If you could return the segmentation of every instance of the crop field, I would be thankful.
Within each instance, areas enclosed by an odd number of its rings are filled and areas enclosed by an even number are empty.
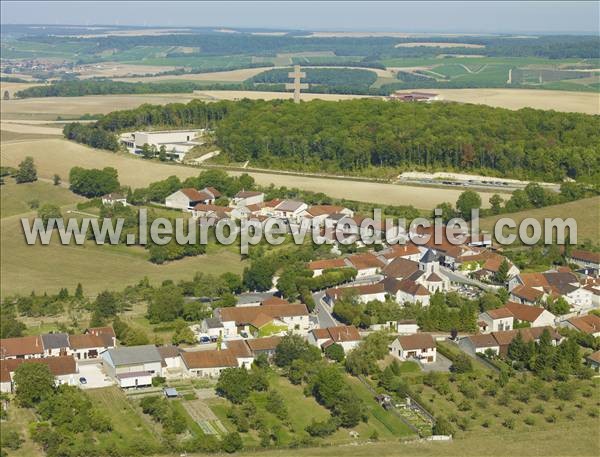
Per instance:
[[[504,214],[487,218],[483,218],[480,225],[483,230],[491,231],[496,221],[503,217],[510,217],[518,223],[527,218],[533,218],[541,222],[545,218],[564,218],[573,217],[577,222],[578,240],[579,244],[585,240],[590,240],[596,245],[600,243],[600,197],[593,197],[563,204],[536,209],[530,209],[515,213]],[[506,233],[512,232],[507,230]]]
[[[112,78],[116,81],[135,82],[148,82],[171,81],[178,80],[197,81],[220,82],[224,83],[241,82],[273,67],[260,67],[256,68],[250,68],[225,71],[176,75],[167,75],[144,77],[128,77]],[[137,73],[144,73],[143,70]],[[140,70],[144,68],[141,66]]]
[[[600,115],[600,93],[563,91],[554,91],[530,89],[431,89],[440,94],[443,100],[465,103],[483,104],[490,106],[516,110],[528,107],[538,109],[553,110],[567,112],[575,112]]]
[[[24,213],[31,212],[30,202],[37,201],[40,206],[46,203],[52,203],[61,206],[72,204],[86,200],[83,198],[73,193],[64,187],[40,181],[29,183],[15,184],[12,179],[3,185],[0,195],[0,214],[2,218]]]
[[[400,43],[394,46],[397,48],[402,47],[410,48],[413,47],[425,47],[448,48],[485,48],[485,45],[462,43],[448,42],[450,43],[436,42],[408,42],[406,43]]]

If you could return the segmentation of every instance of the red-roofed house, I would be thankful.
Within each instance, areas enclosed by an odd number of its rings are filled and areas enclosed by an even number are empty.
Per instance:
[[[350,263],[346,259],[342,258],[337,258],[335,259],[329,259],[319,260],[313,261],[308,263],[308,267],[313,273],[314,277],[320,276],[324,270],[342,268],[351,268]]]
[[[384,266],[384,264],[377,256],[369,252],[365,252],[367,253],[356,254],[349,257],[347,259],[351,266],[356,269],[358,273],[356,278],[362,278],[375,275],[379,273]]]
[[[555,326],[555,322],[556,316],[544,308],[540,307],[525,305],[513,302],[508,302],[505,306],[514,316],[515,321],[529,323],[531,327]]]
[[[577,317],[573,317],[564,322],[564,325],[569,328],[591,335],[595,337],[600,337],[600,317],[594,314],[588,314],[588,315]]]
[[[420,361],[422,363],[431,363],[436,361],[436,345],[434,339],[430,334],[422,333],[417,333],[417,334],[401,336],[397,337],[389,347],[390,353],[395,357],[401,360],[410,360],[412,359]]]
[[[199,203],[206,204],[214,204],[215,200],[221,196],[220,192],[214,188],[208,187],[199,191],[192,188],[184,188],[177,191],[166,197],[165,204],[167,207],[187,210],[192,208]]]
[[[488,310],[479,315],[479,321],[484,323],[486,325],[480,325],[480,331],[483,333],[489,333],[497,331],[504,331],[514,329],[514,317],[511,311],[505,307],[501,308]]]
[[[330,344],[338,344],[343,347],[345,353],[346,353],[356,348],[356,346],[360,343],[361,337],[358,330],[355,326],[350,326],[342,325],[342,326],[314,329],[309,332],[308,337],[308,342],[313,345],[322,349],[326,349]]]

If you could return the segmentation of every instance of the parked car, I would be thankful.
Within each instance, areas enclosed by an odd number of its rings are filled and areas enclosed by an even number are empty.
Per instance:
[[[242,331],[241,333],[240,331],[240,336],[242,336],[242,338],[248,338],[248,333],[244,331]]]
[[[200,343],[202,344],[206,344],[210,343],[210,338],[207,336],[204,336],[200,337]]]
[[[218,341],[218,337],[216,336],[211,336],[210,339],[211,342],[216,343]]]
[[[87,384],[87,379],[84,377],[80,377],[79,380],[80,384],[84,385]]]

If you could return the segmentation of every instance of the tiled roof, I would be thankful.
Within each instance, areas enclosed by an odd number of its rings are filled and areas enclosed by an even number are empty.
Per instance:
[[[247,358],[252,357],[252,353],[246,341],[247,340],[239,339],[237,340],[228,340],[226,343],[226,347],[235,357],[240,358]]]
[[[600,317],[594,314],[588,314],[588,315],[577,317],[575,317],[568,319],[568,322],[579,330],[585,333],[590,334],[596,333],[600,332]]]
[[[107,335],[111,337],[112,338],[116,338],[116,335],[113,328],[110,326],[106,326],[104,327],[92,327],[87,329],[84,333],[88,333],[96,335]]]
[[[505,306],[512,313],[514,317],[520,321],[530,322],[534,322],[545,310],[543,307],[539,307],[521,304],[513,302],[508,302]]]
[[[401,336],[397,338],[403,350],[427,349],[436,347],[435,341],[431,335],[426,333],[418,333],[413,335]]]
[[[214,368],[231,367],[237,367],[238,365],[236,358],[230,350],[206,350],[204,351],[196,351],[190,352],[186,351],[182,351],[181,356],[188,369]]]
[[[61,356],[57,357],[52,357],[29,359],[10,359],[0,360],[0,378],[2,382],[10,382],[10,373],[13,373],[22,363],[39,363],[47,365],[51,373],[55,376],[67,375],[77,373],[77,368],[75,360],[72,356]]]
[[[573,250],[569,256],[574,259],[592,263],[600,263],[600,252],[594,252],[582,250]]]
[[[290,303],[286,300],[282,298],[275,296],[271,296],[261,301],[261,305],[263,306],[280,305],[289,305]]]
[[[95,348],[104,347],[106,348],[114,346],[112,337],[108,335],[104,334],[97,335],[91,334],[84,334],[82,335],[70,335],[69,338],[70,347],[73,349],[80,349]]]
[[[27,336],[23,337],[18,337],[14,338],[0,339],[0,358],[13,356],[41,354],[44,352],[42,339],[38,336]]]
[[[547,327],[538,327],[528,328],[506,331],[492,332],[491,335],[493,335],[499,345],[503,346],[511,343],[518,333],[520,332],[525,342],[534,341],[538,341],[545,328],[549,331],[552,339],[559,341],[562,337],[557,333],[555,329],[545,326]]]
[[[418,246],[412,243],[408,243],[403,245],[399,244],[393,245],[388,248],[380,253],[380,255],[387,259],[393,259],[404,256],[416,255],[421,253]]]
[[[318,260],[309,262],[308,267],[310,270],[323,270],[328,269],[349,267],[347,264],[345,259],[341,258],[337,258],[335,259],[330,259]]]
[[[493,319],[498,319],[514,317],[512,313],[508,308],[504,307],[503,308],[491,309],[484,312]]]
[[[304,202],[291,200],[284,200],[278,205],[274,208],[278,211],[289,212],[294,212],[296,211],[305,204]]]
[[[235,198],[246,198],[258,196],[263,195],[263,193],[262,192],[254,191],[239,191],[235,196]]]
[[[290,304],[288,305],[275,305],[253,306],[237,307],[221,308],[219,311],[222,322],[235,321],[238,325],[250,323],[260,314],[264,314],[273,318],[277,318],[308,315],[308,311],[305,304]]]
[[[526,285],[521,285],[512,289],[510,293],[515,296],[526,300],[529,302],[534,302],[539,299],[544,295],[544,292],[538,290]]]
[[[281,341],[283,337],[277,336],[273,336],[269,337],[253,339],[246,340],[249,347],[252,351],[257,351],[274,350]]]
[[[595,362],[599,364],[600,364],[600,350],[591,354],[586,357],[587,359]]]
[[[316,329],[312,330],[313,335],[318,339],[330,339],[334,342],[338,342],[359,341],[361,338],[360,334],[358,330],[355,326],[347,326],[344,325],[340,326]]]
[[[498,343],[492,334],[482,334],[478,335],[468,336],[468,338],[472,343],[475,348],[481,348],[498,346]]]
[[[366,252],[368,253],[356,254],[347,258],[351,263],[357,270],[373,268],[378,268],[383,267],[383,262],[377,258],[374,254]]]
[[[382,269],[383,274],[389,277],[400,278],[406,278],[419,269],[419,265],[417,262],[407,259],[401,257],[397,257],[391,262]]]

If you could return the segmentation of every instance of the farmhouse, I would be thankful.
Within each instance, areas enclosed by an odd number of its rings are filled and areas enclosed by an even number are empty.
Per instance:
[[[429,334],[422,333],[397,337],[389,347],[391,355],[403,361],[413,359],[425,363],[431,363],[436,361],[436,345],[433,337]]]
[[[203,350],[199,351],[183,351],[181,355],[187,374],[192,377],[218,377],[224,369],[238,367],[238,362],[231,350]]]
[[[120,204],[124,206],[128,206],[127,197],[119,193],[110,193],[105,195],[104,194],[101,198],[103,206],[104,205],[111,205]]]
[[[398,303],[403,305],[405,302],[414,303],[420,302],[423,306],[429,306],[431,293],[422,285],[409,277],[405,279],[401,280],[394,278],[387,278],[382,282],[386,293],[392,297]]]
[[[245,206],[245,207],[253,205],[261,205],[264,201],[264,193],[255,191],[246,191],[242,190],[235,195],[229,204],[233,207]]]
[[[208,187],[199,191],[192,188],[184,188],[177,191],[166,197],[165,204],[167,207],[185,210],[191,209],[198,204],[214,204],[215,200],[221,196],[220,192],[214,188]]]
[[[271,215],[280,219],[285,219],[297,223],[301,218],[301,213],[309,207],[305,202],[290,200],[284,200],[274,207]]]
[[[275,353],[276,348],[281,341],[282,338],[279,336],[272,336],[270,337],[254,339],[249,339],[245,340],[253,355],[257,357],[262,354],[265,354],[270,359]]]
[[[570,318],[564,322],[564,326],[568,328],[576,330],[596,337],[600,336],[600,317],[594,314],[590,314],[583,316]]]
[[[582,250],[574,250],[567,256],[568,262],[573,263],[585,268],[600,269],[600,253]]]
[[[313,273],[313,277],[320,276],[325,270],[341,268],[349,268],[350,266],[349,262],[342,258],[337,258],[335,259],[331,259],[319,260],[313,261],[308,263],[308,267]]]
[[[108,334],[98,333],[89,333],[81,335],[69,335],[69,345],[71,352],[77,360],[86,359],[95,359],[107,350],[115,347],[115,339]]]
[[[422,255],[421,251],[418,246],[412,243],[408,243],[404,244],[395,244],[391,246],[380,252],[378,256],[384,259],[384,262],[388,264],[396,259],[403,259],[411,261],[418,262]]]
[[[44,357],[58,356],[70,354],[69,334],[64,333],[50,333],[41,335],[41,337],[44,349]]]
[[[485,311],[479,315],[480,329],[482,333],[488,333],[500,331],[510,330],[514,328],[514,316],[511,311],[506,308],[499,308]]]
[[[14,338],[0,339],[0,359],[27,359],[43,357],[44,353],[43,343],[41,337],[37,336],[26,336],[24,337],[18,337]]]
[[[322,349],[325,349],[333,344],[339,344],[343,348],[345,353],[355,349],[360,342],[361,338],[357,328],[353,326],[338,326],[336,327],[332,327],[316,329],[311,330],[308,335],[308,342],[313,345]]]
[[[125,388],[147,386],[151,385],[153,377],[161,376],[163,359],[157,348],[153,345],[142,345],[109,349],[101,355],[104,369],[107,374],[116,380],[120,387]]]
[[[307,333],[309,329],[309,314],[305,304],[279,304],[277,305],[247,306],[242,307],[220,308],[215,310],[215,316],[222,322],[224,329],[224,335],[232,336],[237,334],[242,331],[251,332],[251,328],[262,336],[269,336],[269,334],[285,333],[287,331],[303,334]]]
[[[12,393],[15,387],[13,379],[15,371],[23,363],[40,363],[46,365],[55,378],[55,382],[57,386],[62,384],[73,385],[77,385],[77,374],[78,372],[76,362],[72,356],[61,356],[57,357],[50,357],[34,359],[5,359],[0,362],[0,392],[5,393]]]

